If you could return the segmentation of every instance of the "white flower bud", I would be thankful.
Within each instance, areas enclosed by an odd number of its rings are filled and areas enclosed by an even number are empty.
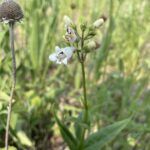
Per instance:
[[[93,23],[93,25],[95,28],[99,28],[102,24],[103,26],[104,21],[104,20],[105,19],[101,18],[97,20]]]
[[[70,26],[73,22],[68,16],[64,16],[65,27],[66,26]]]
[[[87,45],[88,49],[95,49],[96,47],[96,42],[94,41],[90,41]]]
[[[90,41],[87,45],[88,50],[91,50],[89,51],[94,50],[95,50],[99,48],[100,48],[100,42],[92,40],[93,41]]]

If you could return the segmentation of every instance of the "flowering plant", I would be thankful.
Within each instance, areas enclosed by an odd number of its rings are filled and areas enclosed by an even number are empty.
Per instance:
[[[75,129],[75,136],[70,131],[66,125],[57,117],[56,113],[54,113],[55,118],[58,125],[60,129],[60,131],[64,140],[68,145],[70,149],[71,150],[98,150],[108,142],[114,138],[127,124],[129,121],[129,119],[124,120],[116,123],[107,127],[102,130],[90,135],[91,136],[87,136],[87,133],[90,128],[90,122],[88,101],[87,94],[86,79],[85,66],[86,56],[95,49],[99,48],[100,44],[93,40],[92,40],[96,34],[96,32],[99,28],[101,26],[104,24],[105,20],[104,18],[101,18],[95,21],[92,25],[88,27],[85,23],[81,24],[80,27],[81,32],[78,32],[76,25],[73,22],[69,17],[65,16],[64,18],[65,24],[65,28],[66,32],[64,36],[65,42],[71,46],[63,48],[59,48],[57,45],[54,53],[50,54],[49,59],[57,64],[63,64],[67,65],[72,56],[76,53],[80,64],[81,64],[82,76],[83,98],[82,104],[83,106],[83,110],[79,115],[79,116],[76,120],[74,125]]]

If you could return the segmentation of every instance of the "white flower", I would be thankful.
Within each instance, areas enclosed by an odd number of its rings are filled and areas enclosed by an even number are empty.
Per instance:
[[[101,26],[102,24],[103,26],[104,20],[105,19],[101,18],[97,20],[93,23],[93,25],[96,29],[97,28]]]
[[[66,40],[71,43],[75,42],[77,40],[77,36],[74,29],[72,28],[73,22],[68,16],[64,16],[65,28],[66,32],[64,37],[65,39]]]
[[[77,40],[77,36],[74,30],[75,29],[72,29],[69,25],[66,29],[66,33],[64,37],[65,37],[65,38],[68,42],[73,43]]]
[[[50,60],[56,62],[58,64],[62,64],[62,63],[66,65],[67,65],[68,61],[71,57],[72,56],[74,51],[75,51],[75,48],[74,47],[70,47],[60,48],[57,46],[55,48],[55,53],[51,54],[49,57]]]

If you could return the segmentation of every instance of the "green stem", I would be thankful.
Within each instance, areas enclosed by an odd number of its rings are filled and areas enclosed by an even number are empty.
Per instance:
[[[82,72],[82,78],[83,94],[84,98],[83,100],[85,112],[84,115],[84,123],[87,124],[88,122],[88,110],[87,95],[86,84],[85,69],[85,63],[84,65],[85,60],[84,55],[85,54],[81,53],[81,58],[80,56],[78,52],[77,52],[79,60],[80,60]],[[79,146],[79,150],[82,150],[83,148],[84,139],[86,131],[86,130],[84,127],[82,133]],[[84,46],[84,31],[82,31],[81,47],[82,50]]]
[[[14,42],[14,22],[10,22],[9,24],[10,40],[10,47],[12,54],[12,66],[13,70],[12,77],[12,87],[10,97],[8,109],[7,120],[6,128],[5,141],[5,150],[8,150],[8,144],[9,136],[9,132],[10,122],[11,116],[12,102],[15,89],[16,81],[16,61],[15,57]]]
[[[83,89],[84,103],[84,107],[85,111],[84,116],[84,123],[87,124],[88,122],[88,107],[87,100],[86,85],[85,70],[84,61],[82,61],[81,64],[82,71]],[[84,139],[86,131],[86,130],[84,127],[83,129],[80,141],[79,150],[82,150],[83,148]]]
[[[85,112],[89,111],[88,110],[87,97],[86,88],[86,84],[85,73],[85,69],[84,62],[81,62],[82,73],[83,85],[83,90],[84,100],[84,104]],[[84,118],[86,118],[85,121],[86,122],[87,121],[87,117]]]

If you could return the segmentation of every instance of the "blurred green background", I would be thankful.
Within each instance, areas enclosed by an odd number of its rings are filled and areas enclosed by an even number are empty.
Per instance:
[[[17,81],[16,90],[14,98],[9,142],[13,149],[24,150],[56,150],[63,149],[65,145],[61,138],[52,113],[52,108],[54,107],[64,122],[71,126],[70,121],[72,122],[73,118],[77,116],[81,110],[80,102],[82,97],[81,78],[81,73],[80,66],[75,56],[67,66],[57,65],[48,60],[48,55],[54,51],[55,45],[64,46],[63,38],[62,37],[65,32],[63,19],[64,15],[67,15],[78,25],[85,21],[90,25],[97,19],[103,15],[107,16],[107,21],[103,27],[99,31],[97,39],[101,40],[101,47],[89,55],[86,61],[86,71],[88,94],[88,101],[90,110],[92,125],[90,133],[105,126],[133,115],[133,119],[130,125],[115,139],[103,148],[105,150],[150,150],[150,145],[149,141],[150,135],[150,82],[149,78],[150,68],[150,12],[150,0],[27,0],[18,0],[24,11],[25,18],[22,23],[17,23],[15,29],[15,41],[17,65]],[[0,28],[0,147],[4,147],[4,143],[6,120],[6,116],[10,90],[11,86],[11,53],[9,47],[9,34],[7,25],[1,23]]]

